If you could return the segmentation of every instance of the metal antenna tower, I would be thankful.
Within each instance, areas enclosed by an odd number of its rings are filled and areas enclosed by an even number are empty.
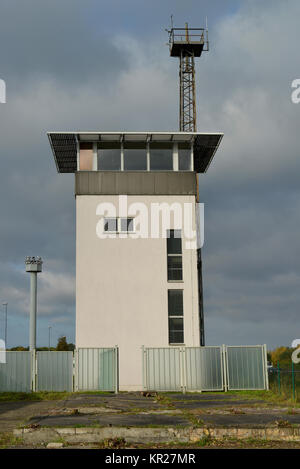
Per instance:
[[[173,57],[179,57],[179,70],[180,92],[179,115],[179,123],[180,131],[187,131],[192,132],[197,130],[196,115],[196,103],[195,80],[195,57],[200,57],[203,51],[209,51],[208,30],[203,28],[189,28],[187,22],[184,28],[174,28],[172,16],[171,19],[171,29],[167,31],[169,35],[169,43],[170,55]]]
[[[195,57],[200,57],[203,51],[208,51],[209,47],[207,21],[206,22],[206,28],[189,28],[187,22],[184,28],[174,28],[173,23],[173,16],[171,16],[171,29],[167,31],[169,35],[169,42],[170,56],[175,57],[179,57],[180,102],[179,105],[179,125],[180,131],[193,132],[197,132],[196,109],[195,72]],[[198,290],[200,338],[200,345],[205,346],[204,321],[203,296],[202,263],[202,258],[200,247],[197,251]],[[199,202],[199,189],[197,195],[197,202]]]

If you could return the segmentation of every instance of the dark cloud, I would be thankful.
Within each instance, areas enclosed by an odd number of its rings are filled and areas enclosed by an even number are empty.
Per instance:
[[[102,32],[101,24],[107,20],[101,14],[101,8],[94,8],[93,13],[98,16],[99,22],[98,26],[92,22],[90,7],[95,3],[89,0],[85,2],[78,0],[56,0],[41,2],[37,0],[10,0],[1,5],[0,26],[0,42],[1,74],[16,90],[25,83],[46,79],[51,77],[58,81],[62,81],[70,86],[80,83],[87,83],[96,79],[101,75],[102,85],[122,70],[126,69],[128,60],[121,50],[113,43],[109,34]],[[112,21],[112,15],[108,20]]]

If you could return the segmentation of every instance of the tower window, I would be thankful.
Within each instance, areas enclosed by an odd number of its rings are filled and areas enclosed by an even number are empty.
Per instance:
[[[168,143],[151,143],[150,146],[150,171],[157,170],[166,170],[173,171],[173,145]]]
[[[143,170],[147,170],[147,151],[146,144],[140,143],[128,143],[124,142],[124,170],[126,171]]]
[[[178,143],[178,152],[179,170],[182,171],[190,171],[191,169],[191,145],[186,143]]]
[[[134,219],[132,218],[120,218],[119,221],[119,227],[121,232],[133,232],[134,230]]]
[[[123,232],[121,233],[128,232],[133,232],[134,230],[134,219],[132,218],[104,218],[104,232],[110,232],[114,233]]]
[[[184,343],[184,331],[183,308],[183,290],[168,290],[168,313],[169,335],[169,344],[180,344]]]
[[[183,281],[182,266],[182,249],[181,230],[168,230],[167,235],[167,263],[168,277],[168,281]]]
[[[120,143],[108,143],[104,142],[98,144],[98,170],[109,171],[121,171],[121,147]]]
[[[82,142],[80,143],[79,164],[79,170],[82,171],[92,171],[93,169],[93,145],[90,143]]]

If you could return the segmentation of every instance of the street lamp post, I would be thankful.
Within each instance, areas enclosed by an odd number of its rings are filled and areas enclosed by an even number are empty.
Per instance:
[[[29,341],[30,351],[36,350],[36,326],[37,304],[37,273],[42,272],[42,261],[41,257],[29,257],[29,256],[25,258],[26,272],[30,272],[30,339]]]
[[[7,308],[8,304],[9,303],[5,302],[1,305],[3,305],[5,309],[5,347],[7,350]]]

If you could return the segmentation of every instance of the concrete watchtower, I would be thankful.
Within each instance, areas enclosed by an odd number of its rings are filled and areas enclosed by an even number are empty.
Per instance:
[[[119,390],[142,390],[142,347],[169,347],[179,346],[198,347],[204,343],[201,267],[201,253],[196,244],[198,188],[197,174],[206,172],[220,144],[223,134],[219,132],[214,133],[196,132],[194,57],[199,56],[208,44],[202,31],[195,38],[194,31],[186,28],[182,36],[176,28],[170,30],[170,55],[180,57],[180,131],[167,132],[146,130],[141,132],[101,131],[49,132],[48,136],[58,172],[75,174],[76,220],[76,346],[93,348],[119,345]]]

